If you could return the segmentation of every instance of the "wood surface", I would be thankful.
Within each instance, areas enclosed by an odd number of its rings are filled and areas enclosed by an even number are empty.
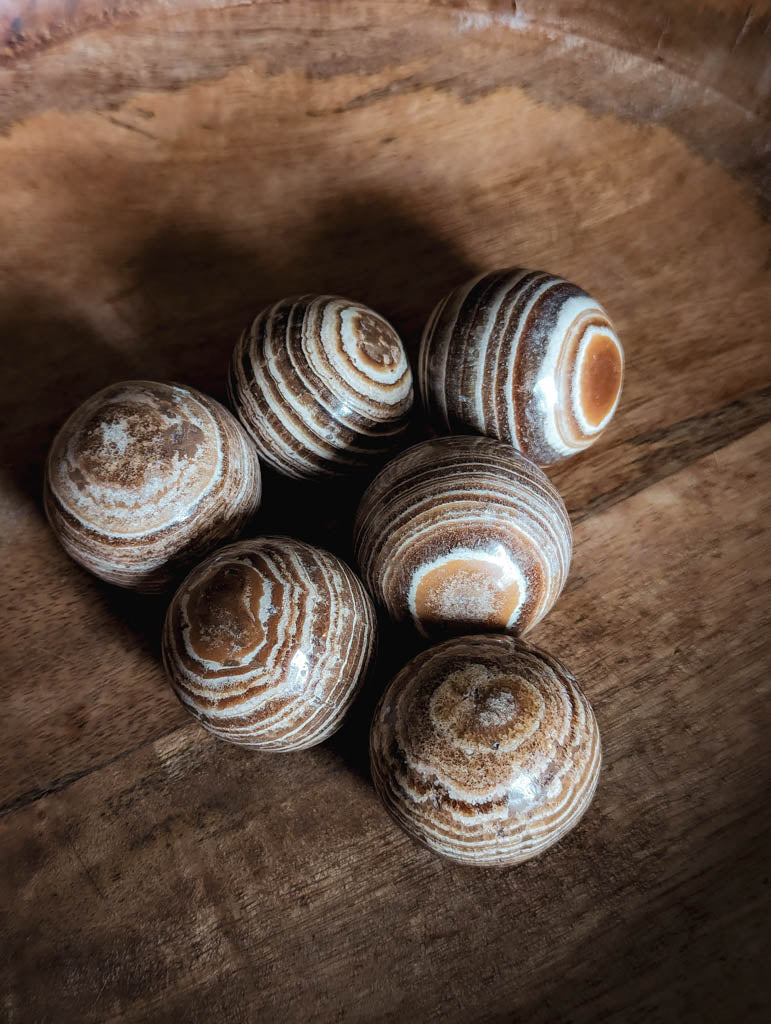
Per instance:
[[[41,3],[1,0],[0,135],[0,541],[3,553],[0,754],[0,1018],[25,1021],[757,1021],[768,1012],[770,810],[771,303],[769,121],[771,26],[767,6],[732,2],[387,3]],[[334,291],[366,303],[393,321],[413,354],[424,319],[442,294],[476,272],[516,264],[549,269],[577,281],[609,309],[627,351],[626,387],[616,419],[597,446],[548,472],[563,493],[575,526],[575,558],[565,594],[530,637],[572,668],[597,711],[605,760],[596,800],[578,828],[546,855],[511,870],[461,868],[437,859],[393,827],[372,790],[366,759],[367,722],[382,684],[414,649],[401,635],[385,636],[383,665],[339,735],[312,751],[282,756],[239,751],[209,737],[177,706],[158,664],[164,600],[135,597],[96,581],[69,561],[48,532],[41,505],[42,463],[55,430],[75,404],[111,380],[135,377],[180,380],[223,398],[228,355],[240,328],[262,305],[298,291]],[[281,482],[266,474],[265,503],[253,530],[277,528],[350,556],[350,525],[361,482],[325,487]]]

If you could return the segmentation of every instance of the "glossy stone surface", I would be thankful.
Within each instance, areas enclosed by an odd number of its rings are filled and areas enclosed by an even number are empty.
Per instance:
[[[85,401],[62,426],[48,454],[45,487],[45,508],[53,530],[71,557],[95,574],[112,583],[143,591],[156,591],[165,587],[218,543],[236,536],[260,504],[261,478],[257,454],[245,431],[221,404],[190,387],[145,381],[128,381],[109,386]]]
[[[624,363],[623,348],[604,309],[579,287],[551,274],[519,269],[509,269],[481,275],[447,295],[435,308],[424,330],[417,369],[423,404],[442,430],[478,433],[509,442],[538,464],[545,466],[583,450],[597,440],[613,416],[620,397]]]
[[[601,768],[600,732],[591,706],[568,670],[548,654],[511,637],[482,635],[450,639],[414,657],[394,678],[382,696],[373,721],[370,740],[371,767],[375,787],[389,813],[407,832],[435,852],[460,862],[483,865],[515,864],[533,857],[555,843],[577,824],[592,800]]]
[[[214,735],[236,744],[270,750],[298,750],[320,743],[336,730],[364,680],[376,648],[376,622],[373,604],[353,571],[333,554],[288,537],[264,537],[232,544],[216,552],[190,573],[175,595],[168,611],[163,634],[163,660],[170,683],[183,705]]]
[[[540,469],[507,444],[485,437],[452,436],[419,443],[389,462],[366,490],[356,514],[355,529],[356,554],[365,583],[395,621],[411,621],[424,636],[487,631],[527,632],[549,611],[565,584],[572,553],[572,529],[562,498]]]
[[[228,388],[232,406],[254,440],[262,457],[278,471],[295,478],[312,478],[339,475],[360,469],[389,452],[405,429],[413,402],[412,375],[400,338],[388,322],[366,306],[337,297],[308,295],[284,300],[261,312],[241,337],[231,359]]]

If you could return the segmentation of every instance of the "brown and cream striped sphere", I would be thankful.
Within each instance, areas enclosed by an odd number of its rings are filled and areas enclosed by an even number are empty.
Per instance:
[[[405,451],[388,463],[364,493],[355,519],[355,550],[365,583],[395,621],[411,621],[424,636],[487,631],[526,632],[549,611],[565,584],[572,553],[572,529],[563,501],[543,472],[509,445],[484,437],[451,436],[423,442]]]
[[[253,438],[263,459],[279,472],[295,478],[313,478],[340,475],[361,469],[389,452],[406,428],[413,402],[412,374],[401,340],[387,321],[367,307],[338,297],[307,295],[280,301],[259,314],[237,343],[230,363],[229,390],[231,404]]]
[[[554,844],[577,824],[593,798],[601,766],[600,736],[593,710],[570,672],[553,657],[512,637],[482,635],[450,639],[416,656],[396,675],[382,696],[373,721],[370,740],[371,766],[375,787],[390,814],[409,834],[439,854],[466,864],[509,865],[527,860]]]
[[[345,563],[330,553],[289,537],[272,536],[239,542],[219,550],[190,573],[177,592],[166,616],[163,638],[163,660],[170,683],[183,705],[215,736],[239,745],[278,751],[298,750],[320,743],[337,729],[365,678],[376,647],[376,621],[373,605],[358,578]]]
[[[583,450],[597,440],[612,418],[620,397],[624,363],[622,346],[604,309],[579,287],[549,273],[510,269],[481,275],[447,295],[434,310],[424,330],[418,362],[418,376],[422,402],[442,430],[477,433],[509,442],[538,464],[548,465]]]
[[[128,381],[109,386],[88,399],[68,419],[55,438],[47,460],[44,504],[51,526],[70,556],[96,575],[112,583],[146,592],[161,590],[218,543],[236,537],[260,503],[261,477],[257,453],[242,427],[220,403],[190,387],[146,381]]]

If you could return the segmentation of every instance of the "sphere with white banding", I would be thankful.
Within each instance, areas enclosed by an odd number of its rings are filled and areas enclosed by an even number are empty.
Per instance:
[[[338,297],[309,295],[280,301],[260,313],[238,341],[231,359],[228,386],[231,404],[257,446],[262,458],[280,473],[299,479],[323,478],[358,471],[390,452],[406,429],[413,401],[412,374],[402,343],[392,325],[368,307]]]
[[[354,533],[356,556],[366,585],[395,622],[411,622],[424,637],[484,631],[503,631],[518,635],[532,628],[551,608],[565,584],[572,553],[572,528],[562,499],[545,474],[508,444],[484,437],[450,436],[416,444],[388,463],[365,491],[356,514]]]
[[[600,736],[593,710],[571,673],[553,657],[521,641],[505,636],[480,635],[450,639],[414,657],[395,677],[382,695],[372,725],[370,739],[371,768],[375,787],[389,813],[404,830],[435,852],[463,864],[508,865],[523,862],[553,845],[576,825],[593,799],[601,766]]]
[[[92,573],[112,583],[145,592],[165,589],[220,542],[234,539],[258,507],[261,495],[261,476],[257,452],[244,430],[228,410],[207,395],[180,385],[139,380],[113,384],[92,396],[76,409],[57,434],[47,460],[44,499],[49,522],[68,554]]]
[[[620,397],[624,363],[623,348],[605,310],[581,288],[551,274],[518,268],[483,274],[447,295],[435,308],[423,332],[418,363],[418,378],[422,402],[441,430],[465,433],[476,433],[507,441],[543,467],[579,452],[596,441],[611,421]]]
[[[165,668],[173,690],[182,703],[213,735],[236,744],[268,750],[300,750],[320,743],[338,728],[364,680],[375,652],[376,623],[373,605],[357,576],[336,556],[293,538],[273,536],[238,542],[214,553],[191,573],[177,591],[166,616],[162,648]]]

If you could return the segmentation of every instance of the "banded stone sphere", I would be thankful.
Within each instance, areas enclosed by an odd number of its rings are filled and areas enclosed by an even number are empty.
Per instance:
[[[261,495],[261,476],[257,452],[242,427],[220,403],[190,387],[146,381],[128,381],[109,386],[89,398],[67,419],[53,442],[47,462],[44,498],[49,523],[68,554],[89,571],[113,584],[146,592],[162,590],[218,543],[235,538],[258,507]]]
[[[387,321],[365,306],[338,297],[307,295],[280,301],[259,314],[237,343],[231,360],[228,385],[231,404],[255,442],[262,458],[281,474],[300,479],[324,478],[359,470],[390,452],[406,428],[413,402],[412,374],[401,340]]]
[[[366,490],[357,511],[354,532],[356,554],[365,584],[396,622],[411,622],[425,637],[488,631],[505,631],[516,635],[526,633],[550,610],[564,586],[572,554],[572,528],[562,498],[542,471],[509,445],[484,437],[451,436],[423,442],[405,451],[388,463]]]
[[[300,750],[322,742],[338,728],[364,680],[376,648],[376,620],[373,605],[358,578],[346,564],[332,554],[288,537],[271,536],[239,542],[217,551],[190,573],[175,595],[167,613],[162,644],[164,665],[173,690],[184,706],[211,733],[234,744],[274,751]]]
[[[623,348],[604,309],[578,286],[550,274],[519,269],[509,269],[481,275],[450,293],[435,308],[423,332],[418,363],[418,379],[423,405],[442,430],[480,434],[506,441],[543,467],[583,450],[598,439],[615,413],[621,392],[624,362]]]
[[[577,824],[593,798],[601,766],[600,736],[593,709],[568,670],[546,653],[508,636],[482,635],[450,639],[416,656],[396,675],[380,699],[371,728],[370,749],[374,785],[389,813],[409,834],[435,852],[463,864],[508,865],[523,862],[553,845]]]

